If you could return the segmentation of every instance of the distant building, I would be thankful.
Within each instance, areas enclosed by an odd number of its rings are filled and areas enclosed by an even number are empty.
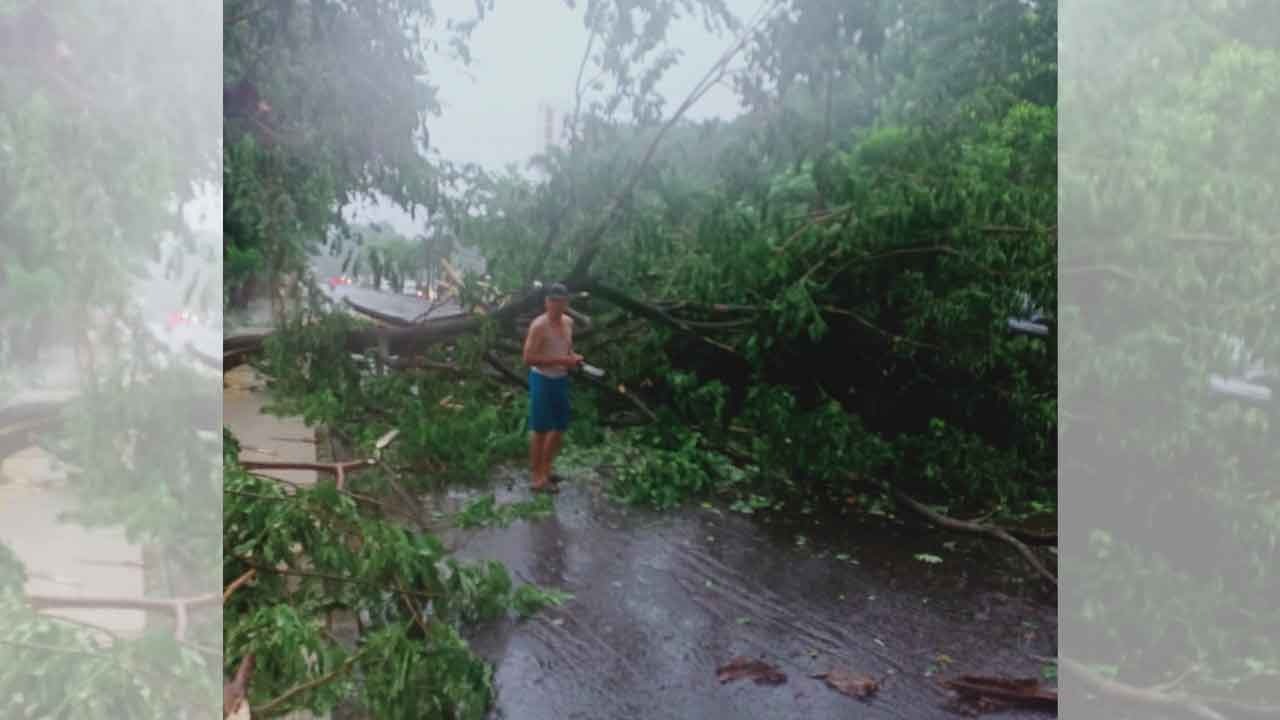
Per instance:
[[[483,274],[486,268],[483,256],[476,250],[460,245],[455,250],[452,260],[455,264],[458,270],[464,273],[469,272],[473,272],[477,274]]]
[[[538,141],[536,153],[541,154],[545,153],[555,144],[554,129],[555,108],[550,104],[544,101],[538,103],[537,112]]]
[[[554,147],[561,147],[568,130],[571,114],[562,102],[547,100],[543,100],[538,103],[537,110],[538,136],[537,153],[542,154]]]

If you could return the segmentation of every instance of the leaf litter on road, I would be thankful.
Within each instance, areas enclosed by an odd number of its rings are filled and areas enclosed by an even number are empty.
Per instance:
[[[786,675],[774,667],[760,660],[743,656],[735,656],[724,665],[717,669],[717,678],[722,684],[742,679],[752,679],[756,684],[765,685],[777,685],[786,682]]]
[[[836,667],[829,671],[811,676],[816,679],[823,679],[828,686],[846,695],[856,698],[866,698],[877,692],[880,687],[880,681],[866,674],[854,672],[842,667]]]
[[[942,685],[958,694],[960,703],[974,711],[982,713],[1002,711],[1015,706],[1049,709],[1056,709],[1058,702],[1057,690],[1045,686],[1038,678],[1008,678],[965,675],[942,681]]]

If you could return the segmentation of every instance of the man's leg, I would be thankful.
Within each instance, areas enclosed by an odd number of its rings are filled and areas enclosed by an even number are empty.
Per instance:
[[[544,473],[546,440],[548,425],[547,416],[548,408],[543,378],[535,372],[529,372],[529,399],[530,403],[529,424],[531,431],[530,456],[531,482],[533,489],[540,489],[548,483],[547,477]]]
[[[546,442],[547,433],[541,432],[531,432],[530,456],[532,483],[535,487],[540,486],[546,482],[546,477],[542,472],[544,462]]]
[[[551,425],[543,455],[544,467],[544,477],[550,482],[552,475],[552,465],[562,446],[564,434],[567,430],[570,417],[569,390],[569,378],[560,378],[548,395]]]
[[[544,447],[542,458],[543,461],[542,476],[545,480],[549,480],[552,472],[552,464],[562,445],[563,437],[563,433],[558,431],[546,432],[546,443]]]

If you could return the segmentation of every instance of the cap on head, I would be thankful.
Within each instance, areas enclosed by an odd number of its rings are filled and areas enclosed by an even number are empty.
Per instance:
[[[567,300],[569,297],[569,293],[566,287],[562,284],[558,283],[553,283],[547,289],[545,295],[546,299],[551,300]]]

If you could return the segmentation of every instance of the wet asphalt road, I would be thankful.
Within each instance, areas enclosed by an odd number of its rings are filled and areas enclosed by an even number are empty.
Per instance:
[[[518,581],[532,582],[573,593],[573,599],[528,621],[506,621],[482,629],[473,639],[474,649],[496,665],[497,705],[492,717],[525,720],[891,718],[913,719],[956,717],[937,679],[962,673],[1036,677],[1041,665],[1029,656],[1056,656],[1056,609],[1043,590],[990,580],[993,553],[1007,554],[1005,549],[960,541],[954,553],[939,548],[956,537],[918,528],[823,531],[829,540],[796,544],[794,531],[776,531],[726,510],[697,507],[661,514],[625,509],[605,498],[600,480],[572,480],[556,499],[556,516],[453,537],[461,557],[502,560]],[[716,668],[738,654],[760,658],[787,674],[786,684],[717,683]],[[886,679],[874,699],[860,700],[841,695],[810,676],[838,666]],[[514,472],[496,488],[499,502],[526,498],[522,477]],[[913,557],[923,551],[945,556],[942,564],[928,566]],[[999,717],[1051,717],[1043,713],[1006,712]],[[465,494],[455,492],[448,504],[460,502]]]

